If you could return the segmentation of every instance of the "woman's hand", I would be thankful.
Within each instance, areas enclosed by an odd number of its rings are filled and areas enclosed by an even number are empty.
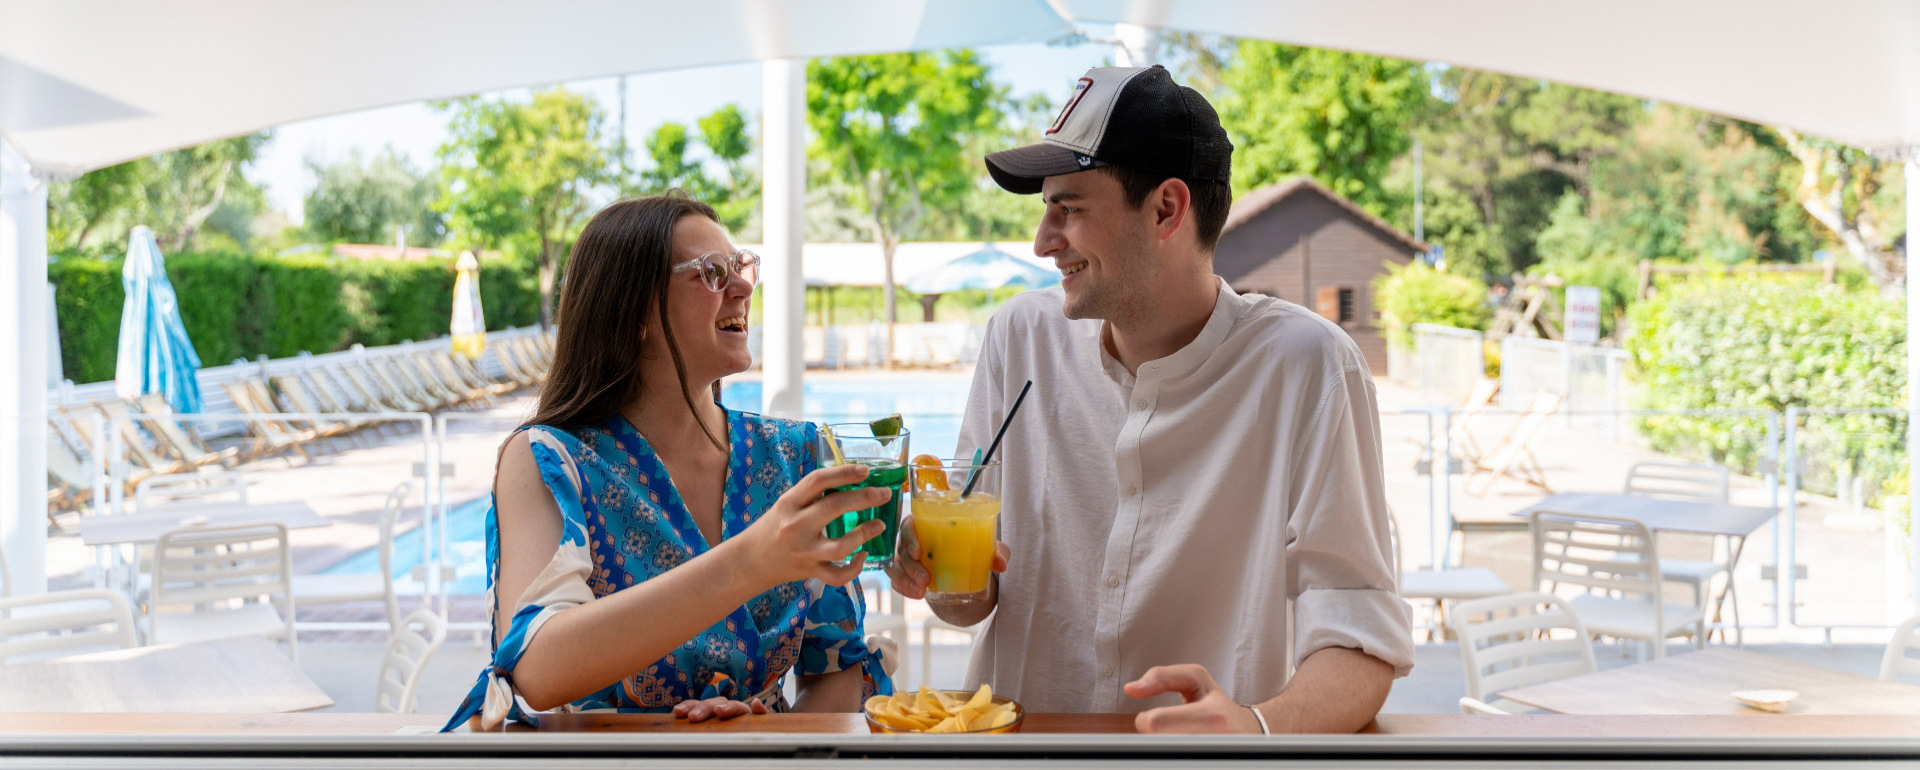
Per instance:
[[[748,571],[755,585],[768,586],[814,578],[832,585],[843,585],[857,577],[865,563],[864,553],[843,567],[835,563],[857,550],[864,542],[885,533],[884,521],[868,521],[841,538],[825,537],[825,525],[846,513],[873,507],[887,501],[894,491],[886,488],[868,488],[824,495],[831,488],[858,483],[869,473],[864,465],[843,465],[821,469],[809,474],[779,498],[772,507],[740,535],[727,541],[746,551],[732,561]]]
[[[693,723],[702,722],[713,718],[728,719],[749,714],[761,715],[769,713],[768,707],[757,697],[753,697],[744,702],[725,698],[715,698],[703,700],[686,700],[676,705],[673,710],[675,718],[683,718]]]

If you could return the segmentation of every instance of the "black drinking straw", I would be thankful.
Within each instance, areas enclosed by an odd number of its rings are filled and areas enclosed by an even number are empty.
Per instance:
[[[1027,380],[1020,393],[1010,408],[997,433],[980,464],[984,466],[989,465],[1011,422],[1031,388],[1032,380]],[[961,499],[965,499],[973,490],[979,479],[981,473],[977,470],[969,475],[969,480],[962,492]]]

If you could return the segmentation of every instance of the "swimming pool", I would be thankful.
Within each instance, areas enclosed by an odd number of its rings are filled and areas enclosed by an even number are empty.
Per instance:
[[[966,375],[953,376],[810,380],[802,386],[803,415],[815,422],[863,422],[897,412],[903,415],[910,434],[911,452],[946,456],[954,452],[971,378]],[[490,501],[484,496],[453,504],[447,517],[448,558],[455,571],[451,594],[484,594],[486,586],[484,519]],[[393,568],[397,592],[417,594],[421,589],[410,573],[423,561],[422,533],[418,528],[395,536]],[[760,381],[730,383],[723,387],[721,402],[732,409],[759,412],[763,390]],[[326,570],[325,574],[365,574],[378,572],[378,550],[370,548],[355,554]]]

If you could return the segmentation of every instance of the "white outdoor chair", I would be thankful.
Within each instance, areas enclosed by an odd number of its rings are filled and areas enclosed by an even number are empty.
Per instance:
[[[291,565],[286,528],[280,523],[219,527],[192,527],[163,532],[155,549],[153,581],[147,611],[147,640],[154,644],[259,635],[287,641],[289,656],[297,662],[297,640],[293,625],[294,602],[290,592]],[[165,612],[165,607],[191,605],[185,611]]]
[[[1920,654],[1920,615],[1907,620],[1898,627],[1888,645],[1883,660],[1880,679],[1895,683],[1902,676],[1920,677],[1920,657],[1914,657]]]
[[[1562,599],[1545,593],[1520,593],[1459,602],[1447,624],[1459,640],[1464,667],[1467,697],[1459,701],[1463,713],[1508,714],[1528,711],[1530,707],[1491,696],[1512,689],[1594,672],[1598,669],[1587,630],[1580,617]],[[1570,632],[1565,638],[1552,638],[1555,630]]]
[[[56,657],[101,649],[123,649],[137,644],[135,625],[125,597],[116,591],[95,589],[56,591],[14,598],[9,570],[4,553],[0,550],[0,665]]]
[[[862,572],[859,578],[859,586],[867,604],[864,628],[867,634],[882,635],[894,640],[903,661],[909,657],[909,629],[906,617],[906,600],[891,590],[890,585],[880,572]],[[907,669],[907,665],[896,666],[896,686],[904,691]]]
[[[136,484],[134,495],[136,512],[147,512],[156,507],[178,504],[184,501],[207,502],[216,496],[233,495],[234,501],[247,503],[247,485],[243,474],[238,471],[219,471],[215,472],[193,472],[159,475],[146,478]]]
[[[1389,530],[1398,594],[1408,601],[1433,601],[1435,606],[1434,621],[1429,627],[1429,640],[1436,640],[1440,637],[1439,628],[1446,624],[1446,603],[1511,593],[1511,588],[1492,571],[1485,568],[1426,569],[1409,571],[1401,571],[1402,557],[1401,540],[1396,520],[1389,511]]]
[[[1697,648],[1705,645],[1705,616],[1699,606],[1674,604],[1663,601],[1660,563],[1651,532],[1641,523],[1624,518],[1536,510],[1531,516],[1533,586],[1549,594],[1564,584],[1588,589],[1567,602],[1589,631],[1619,638],[1649,641],[1655,660],[1664,657],[1666,638],[1691,632]]]
[[[389,492],[379,521],[378,574],[350,574],[300,575],[293,579],[293,594],[300,606],[309,607],[319,604],[333,604],[353,602],[384,602],[390,634],[399,632],[401,618],[393,581],[394,536],[398,521],[413,487],[412,482],[402,482]]]
[[[423,677],[425,666],[445,641],[447,630],[446,621],[431,610],[419,609],[410,614],[397,626],[392,634],[377,677],[375,700],[375,713],[415,713],[418,687]]]
[[[1512,712],[1502,710],[1482,701],[1468,697],[1461,697],[1458,702],[1462,715],[1512,715]]]
[[[136,645],[134,621],[125,598],[116,591],[101,589],[78,589],[25,596],[0,598],[0,665],[103,650],[128,648]]]
[[[1629,468],[1624,489],[1625,494],[1676,500],[1728,503],[1730,495],[1730,473],[1726,467],[1711,463],[1639,462]],[[1736,592],[1729,563],[1721,559],[1722,552],[1730,561],[1733,547],[1724,538],[1716,536],[1690,536],[1708,538],[1712,558],[1705,560],[1664,559],[1662,563],[1662,579],[1691,587],[1696,602],[1710,619],[1717,618],[1721,604],[1729,605],[1736,638],[1742,637]],[[1727,575],[1725,591],[1716,599],[1711,590],[1715,576]]]

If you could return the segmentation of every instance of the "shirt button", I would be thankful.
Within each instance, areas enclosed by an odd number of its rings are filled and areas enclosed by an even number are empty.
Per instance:
[[[1134,402],[1134,406],[1136,409],[1145,410],[1148,406],[1147,400],[1139,399]]]
[[[1120,578],[1116,576],[1110,576],[1106,582],[1107,586],[1111,588],[1117,588],[1121,582]]]
[[[1109,666],[1103,666],[1100,671],[1100,676],[1104,678],[1113,676],[1113,669]]]
[[[1136,486],[1130,485],[1125,489],[1125,495],[1130,497],[1137,495],[1138,491]]]

